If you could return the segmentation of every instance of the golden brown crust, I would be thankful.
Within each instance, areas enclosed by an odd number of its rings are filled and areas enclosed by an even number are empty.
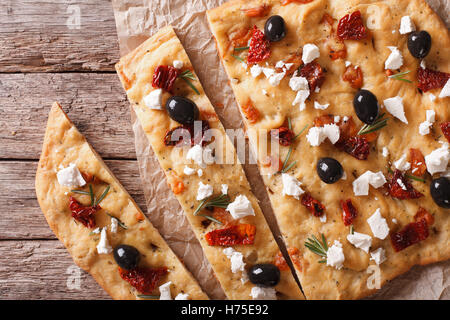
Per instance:
[[[95,219],[98,227],[108,227],[107,235],[110,245],[114,247],[120,244],[128,244],[137,248],[142,253],[141,266],[156,267],[167,266],[170,272],[162,279],[160,284],[172,281],[171,293],[174,298],[180,292],[189,293],[189,299],[208,299],[201,289],[196,281],[171,250],[157,231],[146,218],[130,196],[108,168],[100,157],[91,147],[62,110],[58,103],[54,103],[50,112],[41,156],[36,175],[36,192],[39,203],[50,227],[58,238],[68,250],[76,264],[91,274],[94,278],[108,293],[113,299],[138,299],[136,290],[119,276],[118,268],[112,254],[98,254],[96,247],[100,236],[90,234],[92,230],[75,221],[72,217],[68,205],[70,192],[70,188],[61,186],[57,180],[56,174],[61,166],[66,167],[71,163],[76,164],[80,171],[94,175],[105,183],[110,185],[111,189],[101,203],[102,209],[95,214]],[[116,217],[127,226],[127,231],[118,226],[117,233],[111,233],[110,218],[106,212]],[[80,196],[79,201],[86,201],[85,196]],[[152,250],[151,244],[153,244],[158,249]]]

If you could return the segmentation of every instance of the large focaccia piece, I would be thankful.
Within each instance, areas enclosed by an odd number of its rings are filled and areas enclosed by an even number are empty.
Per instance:
[[[202,168],[197,164],[186,160],[186,152],[190,147],[177,147],[165,145],[164,140],[167,132],[181,125],[169,117],[164,105],[171,94],[164,92],[162,99],[162,110],[151,109],[144,103],[144,98],[156,89],[152,87],[152,79],[155,69],[159,66],[172,66],[175,61],[181,61],[183,65],[182,70],[191,70],[196,80],[191,62],[171,26],[162,29],[141,45],[137,49],[121,59],[116,68],[131,103],[155,153],[171,187],[180,203],[217,277],[229,299],[251,299],[251,292],[256,285],[245,279],[247,270],[257,263],[272,263],[279,255],[279,249],[261,211],[256,198],[252,193],[241,165],[237,162],[235,150],[228,138],[212,106],[198,81],[190,80],[199,92],[197,95],[182,79],[176,80],[173,90],[174,95],[190,98],[197,105],[201,119],[208,121],[210,127],[219,133],[215,138],[215,155],[223,154],[225,159],[231,159],[230,164],[208,164]],[[245,196],[250,202],[255,214],[237,220],[231,219],[229,213],[224,210],[213,212],[204,210],[199,213],[209,215],[227,222],[222,225],[210,221],[199,215],[194,216],[193,212],[201,202],[197,200],[197,192],[200,181],[213,187],[215,197],[221,195],[222,184],[228,185],[228,194],[232,202],[238,196]],[[257,228],[253,244],[242,244],[231,246],[235,250],[237,255],[242,254],[245,270],[236,270],[232,273],[230,260],[223,250],[230,246],[209,245],[205,237],[209,232],[237,224],[251,225]],[[281,272],[280,282],[274,287],[279,299],[303,299],[303,296],[289,268]],[[204,173],[200,176],[196,173],[188,175],[184,171],[186,166],[196,171],[200,168]]]
[[[100,157],[68,118],[58,103],[54,103],[50,112],[41,156],[36,175],[36,192],[39,203],[48,223],[55,234],[68,250],[76,264],[91,274],[98,283],[115,299],[138,299],[138,292],[127,282],[120,277],[117,264],[114,259],[112,253],[106,254],[99,254],[96,249],[101,235],[90,233],[94,230],[73,219],[69,207],[69,195],[76,196],[79,201],[86,204],[89,197],[71,192],[72,188],[60,185],[57,179],[57,173],[62,167],[66,168],[71,164],[75,164],[79,171],[92,176],[102,181],[102,186],[109,185],[110,189],[107,195],[100,203],[102,209],[95,213],[96,226],[100,228],[106,227],[107,238],[111,247],[123,244],[134,246],[141,254],[140,266],[154,268],[167,266],[169,273],[163,277],[158,285],[171,281],[171,293],[173,297],[181,293],[188,294],[188,299],[208,299],[196,281],[168,246],[159,233],[145,217],[134,201],[108,168]],[[111,215],[123,222],[127,229],[118,226],[116,233],[111,230]],[[98,195],[102,190],[93,189]]]
[[[296,270],[306,297],[313,299],[341,299],[360,298],[374,292],[378,280],[381,285],[417,264],[422,265],[450,258],[449,237],[450,219],[449,210],[437,206],[432,200],[429,190],[431,175],[425,174],[425,183],[409,179],[415,189],[425,195],[419,199],[399,200],[387,195],[384,188],[370,188],[368,196],[355,196],[352,187],[353,181],[367,171],[382,172],[388,178],[387,165],[394,169],[393,163],[405,154],[408,161],[410,147],[418,149],[426,156],[446,142],[438,124],[449,120],[449,97],[432,99],[440,94],[440,88],[424,93],[417,89],[417,71],[421,61],[412,57],[407,48],[408,34],[399,34],[400,18],[409,15],[418,30],[426,30],[432,36],[432,48],[425,60],[427,68],[449,73],[450,69],[450,39],[448,30],[427,4],[422,0],[362,1],[321,0],[305,1],[284,1],[272,0],[248,1],[236,0],[206,13],[223,64],[228,75],[247,128],[271,130],[286,126],[289,118],[295,134],[308,125],[308,129],[294,141],[289,163],[297,162],[286,172],[300,181],[302,189],[308,192],[325,206],[326,223],[312,215],[299,199],[283,194],[282,175],[268,175],[262,157],[258,160],[280,228],[288,247],[300,249],[301,258]],[[402,96],[407,125],[382,108],[389,118],[387,126],[378,131],[375,141],[370,143],[370,154],[367,160],[360,160],[336,148],[328,139],[318,146],[311,146],[306,137],[316,118],[325,115],[352,117],[358,129],[364,124],[356,117],[353,105],[353,98],[357,90],[341,78],[349,63],[351,67],[359,66],[363,74],[363,87],[374,93],[381,105],[385,99]],[[254,77],[247,62],[247,31],[256,26],[263,31],[266,20],[273,15],[281,15],[286,22],[286,37],[280,41],[270,43],[270,57],[258,66],[274,70],[278,61],[295,62],[294,56],[302,58],[302,49],[307,43],[319,47],[320,57],[314,60],[324,69],[325,79],[319,90],[312,90],[302,112],[293,102],[297,93],[288,85],[292,74],[288,72],[278,85],[271,85],[263,73]],[[398,231],[413,221],[419,207],[425,208],[434,218],[428,238],[399,252],[394,252],[389,236],[382,240],[374,237],[367,220],[378,208],[388,224],[391,233]],[[332,61],[329,45],[333,46],[338,20],[358,10],[361,14],[364,25],[371,27],[368,38],[363,40],[344,40],[348,56]],[[345,260],[340,270],[318,261],[322,258],[305,248],[305,242],[313,235],[320,239],[322,233],[330,246],[337,240],[341,242]],[[347,239],[350,229],[343,224],[341,202],[350,198],[359,213],[353,224],[354,231],[368,235],[373,239],[369,253],[353,246]],[[342,164],[347,177],[333,184],[323,183],[316,171],[316,164],[321,157],[333,157]],[[410,71],[405,77],[413,83],[388,78],[385,72],[385,62],[392,51],[387,46],[396,46],[403,56],[403,67],[391,73]],[[425,121],[428,108],[436,112],[436,121],[430,134],[419,135],[419,124]],[[380,264],[380,278],[374,272],[376,265],[369,254],[377,248],[384,248],[387,260]],[[280,146],[280,160],[286,159],[289,147]],[[250,141],[254,150],[258,150],[258,140],[250,135]],[[332,19],[333,29],[332,34],[325,13]],[[249,113],[249,100],[257,112]],[[326,110],[318,109],[328,103]],[[294,68],[302,66],[301,60]],[[321,104],[316,109],[315,102]]]

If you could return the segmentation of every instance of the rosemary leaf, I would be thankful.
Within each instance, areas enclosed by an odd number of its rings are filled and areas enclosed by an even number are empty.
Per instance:
[[[181,78],[190,86],[197,95],[200,95],[199,91],[196,88],[190,81],[188,78],[183,78],[185,77]]]
[[[201,216],[205,218],[221,225],[223,224],[222,222],[210,216],[202,214],[198,214],[198,216]]]
[[[106,196],[108,192],[110,189],[110,185],[108,185],[105,189],[101,196],[100,197],[95,203],[95,206],[99,204]]]
[[[286,167],[286,168],[282,170],[282,173],[286,173],[288,171],[295,165],[297,161],[295,161],[293,162]]]
[[[189,69],[184,71],[178,76],[182,79],[191,87],[196,94],[200,95],[200,94],[196,87],[192,84],[191,80],[194,81],[196,81],[197,80],[191,71]]]
[[[425,179],[420,178],[413,175],[406,174],[405,176],[410,179],[418,181],[425,183]]]
[[[319,263],[323,263],[326,262],[328,247],[324,234],[322,234],[321,236],[322,240],[322,244],[313,234],[310,238],[309,237],[305,243],[305,247],[311,251],[312,252],[326,259],[319,260]]]
[[[308,125],[304,125],[306,126],[295,136],[293,140],[295,141],[308,127],[310,125],[306,124]]]
[[[90,183],[89,188],[89,192],[91,200],[91,206],[94,206],[95,202],[95,199],[92,186]]]
[[[90,195],[90,193],[86,191],[78,190],[71,190],[70,192],[78,194],[86,195]]]
[[[222,195],[212,198],[208,198],[201,201],[199,205],[193,213],[193,215],[197,215],[199,211],[200,211],[204,208],[209,207],[214,207],[227,208],[227,207],[230,203],[230,201],[229,196],[225,194],[220,194]]]
[[[238,60],[244,63],[245,62],[244,59],[241,58],[241,57],[234,55],[231,56]]]
[[[354,228],[352,224],[350,227],[350,233],[353,234],[354,234]]]
[[[291,130],[292,130],[292,125],[291,120],[292,119],[288,118],[288,129]]]
[[[107,212],[105,213],[112,218],[116,219],[118,221],[118,225],[124,229],[127,230],[128,228],[120,219],[114,216]]]
[[[393,79],[402,81],[410,83],[412,83],[412,81],[407,79],[402,78],[402,76],[407,74],[411,72],[410,71],[407,71],[399,73],[389,76],[390,79]]]
[[[373,124],[366,124],[362,127],[358,133],[358,135],[363,135],[368,134],[375,131],[379,130],[387,125],[387,120],[389,119],[383,119],[383,118],[385,114],[384,113],[377,117]]]
[[[249,49],[249,47],[247,46],[243,47],[238,47],[234,48],[234,51],[244,51]]]

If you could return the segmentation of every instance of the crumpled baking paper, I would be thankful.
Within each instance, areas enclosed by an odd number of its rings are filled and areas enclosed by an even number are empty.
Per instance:
[[[243,124],[228,79],[219,59],[211,33],[206,20],[206,10],[220,6],[226,0],[112,0],[115,17],[121,55],[126,55],[162,27],[172,25],[187,52],[206,93],[216,110],[225,128],[242,128]],[[130,108],[136,147],[136,152],[147,205],[147,215],[166,240],[170,246],[191,272],[204,290],[213,299],[224,299],[225,296],[187,220],[181,207],[166,183],[165,176],[131,107]],[[417,266],[387,284],[369,299],[450,299],[450,260],[426,266]],[[255,194],[260,201],[261,207],[274,233],[279,235],[271,206],[256,165],[244,165],[244,169]],[[427,0],[431,6],[450,28],[450,0]]]

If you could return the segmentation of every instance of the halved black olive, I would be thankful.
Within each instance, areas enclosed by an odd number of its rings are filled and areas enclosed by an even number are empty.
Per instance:
[[[316,169],[319,176],[324,183],[331,184],[336,182],[342,178],[344,171],[341,164],[336,160],[332,158],[327,157],[319,159]]]
[[[256,264],[251,267],[248,273],[249,279],[252,283],[264,287],[272,287],[278,284],[280,280],[280,271],[278,267],[272,264]]]
[[[364,89],[360,89],[356,94],[353,101],[354,111],[355,109],[356,114],[361,121],[367,124],[371,124],[375,122],[379,114],[379,107],[377,99],[375,95],[371,92]]]
[[[282,40],[285,37],[286,33],[285,23],[284,19],[280,16],[279,15],[276,15],[272,16],[266,21],[264,31],[265,35],[270,41],[275,42]]]
[[[171,96],[167,101],[165,105],[166,109],[168,112],[170,117],[174,120],[184,125],[188,125],[194,123],[194,121],[198,119],[199,115],[199,110],[195,103],[189,99],[179,96]]]
[[[440,177],[431,181],[430,188],[430,192],[433,199],[438,206],[449,209],[450,207],[450,181],[448,178],[444,177]]]
[[[416,31],[409,34],[408,39],[407,45],[410,52],[412,56],[416,57],[414,58],[422,59],[427,56],[431,48],[431,37],[429,33],[423,30],[424,31]]]
[[[136,268],[138,265],[140,258],[140,253],[135,247],[128,245],[123,244],[114,248],[114,250],[113,255],[116,262],[119,266],[121,268],[126,270],[130,270]]]

